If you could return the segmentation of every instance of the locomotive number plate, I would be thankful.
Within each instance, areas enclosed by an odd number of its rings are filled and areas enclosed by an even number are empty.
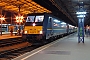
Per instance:
[[[30,34],[36,34],[36,29],[30,29]]]

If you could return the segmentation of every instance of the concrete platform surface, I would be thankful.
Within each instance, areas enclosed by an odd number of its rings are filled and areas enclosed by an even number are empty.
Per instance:
[[[84,44],[82,43],[78,43],[78,38],[76,34],[72,35],[67,37],[65,37],[61,39],[59,39],[56,41],[46,45],[32,51],[18,57],[14,59],[11,60],[90,60],[90,37],[85,37],[85,43]]]
[[[5,39],[13,38],[22,37],[20,36],[16,36],[14,35],[12,36],[8,34],[9,35],[4,35],[0,36],[0,40]]]
[[[14,33],[17,33],[15,32],[12,33],[14,34],[11,36],[10,32],[2,32],[2,37],[0,33],[0,40],[5,39],[13,38],[22,37],[20,36],[16,36]]]

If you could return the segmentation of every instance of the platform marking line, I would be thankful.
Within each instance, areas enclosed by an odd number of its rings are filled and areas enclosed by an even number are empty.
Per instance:
[[[36,52],[31,54],[31,55],[26,56],[26,57],[21,59],[21,60],[25,60],[30,57],[36,54],[49,47],[57,43],[58,42],[60,41],[58,41],[54,42],[53,44],[51,44],[48,46]]]
[[[46,47],[36,52],[31,54],[32,55],[29,55],[26,57],[20,60],[24,60],[38,53],[47,48],[49,47]]]

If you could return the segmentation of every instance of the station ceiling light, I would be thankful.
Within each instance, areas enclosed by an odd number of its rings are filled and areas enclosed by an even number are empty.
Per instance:
[[[54,22],[60,22],[60,21],[55,19]]]
[[[76,17],[81,17],[81,18],[86,16],[84,15],[79,15]]]
[[[86,14],[88,12],[76,12],[76,14]]]
[[[64,22],[60,23],[63,24],[67,24]]]

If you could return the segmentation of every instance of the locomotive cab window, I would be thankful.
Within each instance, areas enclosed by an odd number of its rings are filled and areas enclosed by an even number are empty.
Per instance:
[[[34,22],[34,20],[35,16],[28,16],[26,20],[26,22]]]
[[[35,21],[36,22],[43,22],[44,16],[43,15],[41,16],[36,16]]]

